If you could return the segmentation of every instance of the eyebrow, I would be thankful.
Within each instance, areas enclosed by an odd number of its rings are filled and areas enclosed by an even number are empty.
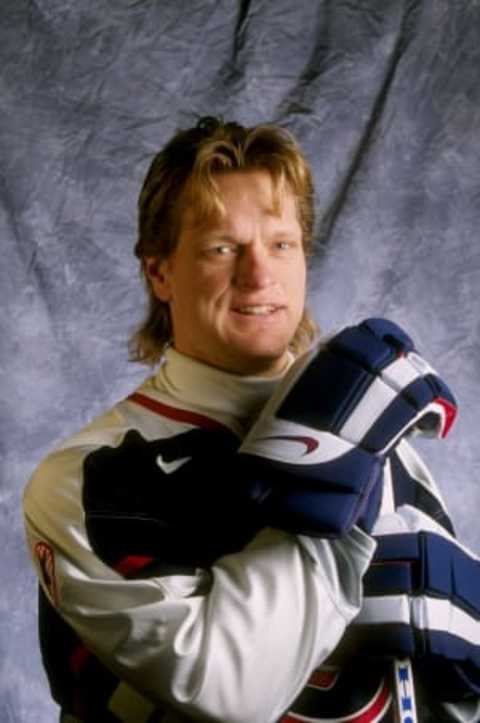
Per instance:
[[[200,237],[200,241],[214,239],[212,240],[223,241],[233,243],[246,243],[242,238],[238,238],[227,233],[211,231]],[[288,238],[296,235],[294,229],[289,229],[285,228],[286,229],[277,230],[268,237],[273,240]]]
[[[209,238],[213,238],[217,240],[221,240],[225,241],[236,242],[237,239],[233,236],[229,234],[219,232],[211,231],[212,232],[207,232],[205,235]]]

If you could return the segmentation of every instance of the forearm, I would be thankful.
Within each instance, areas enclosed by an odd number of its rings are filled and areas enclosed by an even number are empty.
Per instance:
[[[85,530],[83,509],[76,495],[67,496],[53,485],[26,496],[25,509],[31,550],[42,539],[54,550],[58,612],[75,630],[86,645],[106,666],[153,702],[170,704],[190,716],[222,721],[272,722],[288,707],[311,673],[333,650],[361,604],[361,578],[370,561],[374,545],[368,537],[356,529],[343,540],[331,541],[301,537],[269,529],[258,534],[244,550],[219,558],[210,569],[188,574],[128,580],[94,555]],[[48,478],[48,468],[39,475]]]

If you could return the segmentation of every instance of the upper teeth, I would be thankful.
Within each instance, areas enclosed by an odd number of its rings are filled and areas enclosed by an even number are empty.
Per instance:
[[[259,315],[269,313],[274,311],[275,307],[271,305],[251,305],[247,306],[239,307],[238,311],[242,313],[249,314]]]

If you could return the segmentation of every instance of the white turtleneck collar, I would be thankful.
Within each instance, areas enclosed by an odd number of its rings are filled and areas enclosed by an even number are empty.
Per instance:
[[[272,377],[241,376],[208,365],[185,355],[170,347],[165,353],[160,367],[151,382],[155,390],[166,395],[180,405],[215,418],[233,428],[240,433],[244,433],[246,427],[259,412],[295,358],[292,354],[282,374]]]

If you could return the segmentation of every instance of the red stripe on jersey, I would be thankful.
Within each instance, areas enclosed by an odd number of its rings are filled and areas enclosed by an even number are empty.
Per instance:
[[[377,723],[381,723],[382,716],[387,713],[391,703],[391,695],[389,686],[384,678],[372,700],[362,710],[355,713],[337,718],[331,718],[304,716],[290,712],[281,719],[280,723],[340,723]]]
[[[170,406],[149,397],[140,393],[136,392],[128,396],[127,399],[140,405],[159,415],[179,421],[188,423],[196,426],[213,429],[226,429],[225,425],[207,416],[191,411]]]
[[[142,569],[152,562],[155,559],[151,556],[130,555],[123,558],[113,566],[115,570],[125,577]]]
[[[75,675],[79,674],[85,665],[91,654],[89,650],[82,644],[80,643],[74,650],[69,659],[69,666],[71,670]]]

